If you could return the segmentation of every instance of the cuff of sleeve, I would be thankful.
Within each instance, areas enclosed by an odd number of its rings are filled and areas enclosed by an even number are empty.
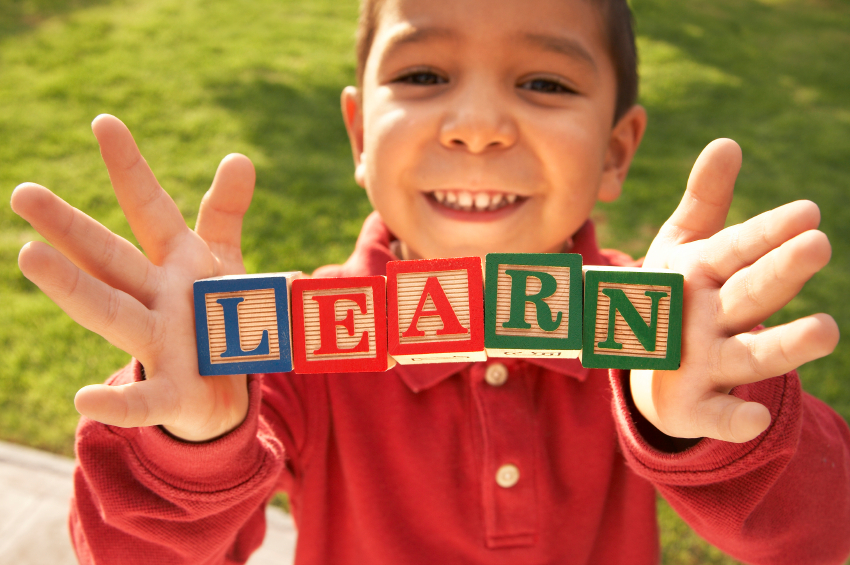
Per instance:
[[[802,422],[802,392],[797,372],[734,388],[730,393],[744,400],[762,403],[771,412],[771,424],[762,434],[750,441],[739,444],[704,438],[690,448],[674,453],[672,439],[660,432],[639,413],[631,401],[628,371],[611,370],[609,374],[613,392],[613,407],[621,448],[629,465],[637,473],[653,483],[689,486],[708,484],[737,477],[781,456],[794,452],[800,437]]]
[[[128,428],[107,427],[111,432],[122,436],[126,439],[141,465],[153,475],[179,489],[199,492],[224,490],[243,484],[249,476],[255,478],[266,473],[261,471],[264,467],[268,470],[268,457],[282,461],[284,449],[259,417],[261,402],[261,376],[249,374],[247,383],[249,394],[249,408],[245,419],[240,426],[220,438],[208,442],[198,443],[184,442],[169,435],[159,426]],[[142,366],[135,358],[129,366],[109,380],[109,384],[121,384],[145,379]]]

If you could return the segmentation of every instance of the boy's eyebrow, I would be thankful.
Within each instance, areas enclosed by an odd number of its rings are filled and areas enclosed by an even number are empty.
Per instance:
[[[457,37],[457,34],[448,28],[430,27],[420,28],[407,25],[405,26],[399,26],[399,29],[393,32],[387,40],[385,50],[388,53],[406,44],[419,42],[434,38],[453,39]]]
[[[528,43],[533,44],[546,50],[585,60],[596,70],[596,62],[589,52],[580,42],[566,37],[544,34],[527,33],[523,35],[523,39]]]

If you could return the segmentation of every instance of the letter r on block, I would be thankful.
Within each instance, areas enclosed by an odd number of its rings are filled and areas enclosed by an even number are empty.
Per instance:
[[[486,256],[485,295],[485,347],[489,357],[577,357],[582,347],[582,300],[581,269],[582,259],[580,255],[559,253],[541,254],[492,253]]]
[[[510,309],[510,319],[502,324],[502,328],[517,329],[530,329],[531,325],[525,321],[527,303],[534,303],[536,310],[537,325],[547,332],[555,331],[561,324],[563,311],[558,310],[556,319],[553,319],[550,307],[544,300],[554,295],[557,289],[557,282],[554,276],[550,273],[538,271],[506,269],[505,274],[511,278]],[[533,277],[540,281],[540,290],[534,294],[527,294],[528,281],[529,277]]]

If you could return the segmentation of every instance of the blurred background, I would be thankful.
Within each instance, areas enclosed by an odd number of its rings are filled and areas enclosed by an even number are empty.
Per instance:
[[[0,0],[0,193],[6,203],[15,185],[28,180],[41,183],[123,236],[135,242],[115,200],[88,123],[99,113],[114,113],[129,126],[147,160],[190,224],[221,157],[234,151],[249,155],[257,169],[257,191],[245,223],[244,250],[248,272],[303,270],[346,260],[370,205],[353,181],[351,156],[339,111],[339,91],[354,81],[356,0],[256,0],[238,3],[219,0]],[[696,156],[711,139],[730,136],[743,146],[744,161],[729,222],[734,223],[792,200],[807,197],[821,206],[822,228],[833,244],[833,260],[769,325],[823,310],[834,315],[844,335],[850,337],[850,206],[846,205],[850,178],[850,4],[845,0],[718,0],[698,3],[673,0],[633,0],[640,54],[641,102],[649,110],[649,126],[620,200],[593,212],[605,247],[617,247],[639,257],[677,204]],[[0,218],[0,439],[71,456],[77,416],[71,400],[81,386],[102,381],[129,357],[71,321],[19,273],[15,259],[21,246],[39,236],[4,204]],[[850,390],[844,377],[850,367],[850,347],[842,342],[834,354],[800,369],[805,389],[850,419]],[[705,544],[660,500],[664,564],[738,563]]]

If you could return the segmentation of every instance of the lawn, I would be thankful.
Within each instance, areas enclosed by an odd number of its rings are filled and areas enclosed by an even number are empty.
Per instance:
[[[357,7],[352,0],[257,0],[246,3],[181,0],[114,1],[0,0],[0,190],[6,201],[15,185],[28,179],[46,185],[117,232],[133,240],[112,195],[88,122],[101,112],[115,113],[131,127],[147,160],[190,224],[220,158],[231,152],[245,152],[257,165],[257,191],[243,237],[248,272],[310,269],[346,259],[370,205],[353,181],[350,153],[338,109],[339,92],[354,76],[353,36]],[[850,302],[837,300],[850,285],[850,207],[842,205],[850,172],[850,4],[841,0],[718,0],[709,4],[668,0],[635,0],[642,74],[641,101],[650,113],[649,129],[620,200],[594,212],[605,245],[641,255],[680,197],[692,162],[706,143],[719,136],[735,138],[744,150],[744,164],[730,221],[738,221],[791,200],[808,197],[821,205],[824,229],[834,248],[832,264],[770,323],[774,324],[817,311],[829,311],[850,336]],[[71,400],[79,386],[101,381],[129,357],[71,322],[17,271],[16,256],[22,244],[38,236],[6,206],[0,210],[0,340],[0,438],[70,455],[77,416]],[[801,368],[804,387],[850,420],[850,393],[839,376],[850,366],[850,347],[842,344],[832,356]],[[700,541],[662,501],[660,511],[666,564],[736,563]]]

